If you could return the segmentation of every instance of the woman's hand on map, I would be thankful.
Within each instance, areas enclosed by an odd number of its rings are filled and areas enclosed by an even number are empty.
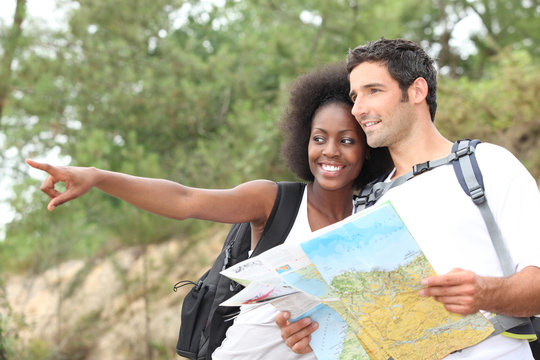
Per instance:
[[[293,323],[289,323],[290,314],[287,312],[279,312],[275,319],[275,321],[281,331],[281,335],[287,346],[294,352],[298,354],[306,354],[313,351],[309,344],[310,340],[310,335],[318,328],[318,324],[307,317]]]

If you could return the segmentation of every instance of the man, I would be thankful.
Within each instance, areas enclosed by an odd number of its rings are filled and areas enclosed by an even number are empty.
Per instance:
[[[537,184],[519,161],[504,149],[492,144],[481,143],[477,146],[476,155],[483,177],[488,203],[500,228],[513,261],[515,275],[505,277],[479,210],[461,188],[451,166],[442,166],[414,177],[403,184],[390,189],[379,201],[390,200],[400,215],[439,275],[424,279],[420,296],[430,296],[444,304],[448,311],[464,315],[483,311],[488,317],[495,313],[525,318],[540,313],[540,197]],[[347,64],[350,75],[350,96],[354,103],[353,114],[366,133],[367,141],[371,147],[388,147],[396,169],[387,180],[394,179],[411,171],[414,165],[441,158],[451,153],[452,143],[440,134],[434,124],[436,106],[436,71],[431,58],[417,45],[409,41],[381,39],[350,51]],[[476,345],[449,355],[446,359],[533,359],[527,341],[496,335]],[[281,313],[275,318],[287,345],[297,353],[309,353],[309,335],[318,327],[307,318],[289,325],[287,313]]]

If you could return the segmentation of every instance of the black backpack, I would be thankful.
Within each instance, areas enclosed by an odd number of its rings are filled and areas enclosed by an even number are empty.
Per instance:
[[[230,319],[239,311],[239,307],[220,307],[219,304],[239,292],[243,287],[220,274],[221,271],[248,258],[248,252],[251,246],[251,232],[250,223],[241,223],[233,225],[227,236],[221,252],[210,269],[195,283],[191,281],[180,281],[174,286],[174,291],[183,286],[190,284],[195,285],[184,298],[181,314],[181,322],[176,350],[178,355],[196,360],[210,359],[215,349],[220,346],[229,327],[234,322]],[[294,182],[278,182],[278,190],[275,203],[262,235],[252,255],[255,256],[284,242],[295,220],[306,184]]]

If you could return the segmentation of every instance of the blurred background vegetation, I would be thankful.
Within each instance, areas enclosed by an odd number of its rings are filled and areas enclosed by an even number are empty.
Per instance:
[[[14,187],[6,202],[14,214],[0,243],[0,270],[3,274],[22,272],[38,273],[69,259],[88,259],[128,246],[153,244],[198,233],[209,225],[194,221],[177,222],[145,213],[95,190],[79,200],[61,207],[51,213],[46,210],[47,197],[38,190],[41,180],[31,177],[23,159],[58,159],[57,163],[97,167],[144,176],[166,178],[199,187],[229,187],[255,178],[292,179],[279,156],[280,135],[276,126],[287,100],[288,88],[297,76],[323,64],[344,59],[349,48],[373,39],[403,37],[420,43],[439,61],[439,107],[436,124],[449,139],[472,137],[494,142],[509,148],[540,180],[540,0],[381,0],[248,0],[195,1],[185,0],[56,0],[66,17],[66,26],[54,29],[28,16],[30,4],[23,0],[1,0],[13,3],[12,21],[0,21],[0,173],[4,184]],[[0,360],[6,354],[0,344]],[[0,317],[0,342],[2,338],[2,322]]]

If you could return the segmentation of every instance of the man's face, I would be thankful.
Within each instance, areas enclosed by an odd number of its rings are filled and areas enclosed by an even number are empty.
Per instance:
[[[412,104],[403,100],[402,92],[397,81],[391,77],[385,65],[380,63],[364,62],[354,68],[350,74],[350,95],[354,105],[352,112],[366,134],[367,142],[371,147],[393,146],[408,135],[413,125],[415,117]]]

